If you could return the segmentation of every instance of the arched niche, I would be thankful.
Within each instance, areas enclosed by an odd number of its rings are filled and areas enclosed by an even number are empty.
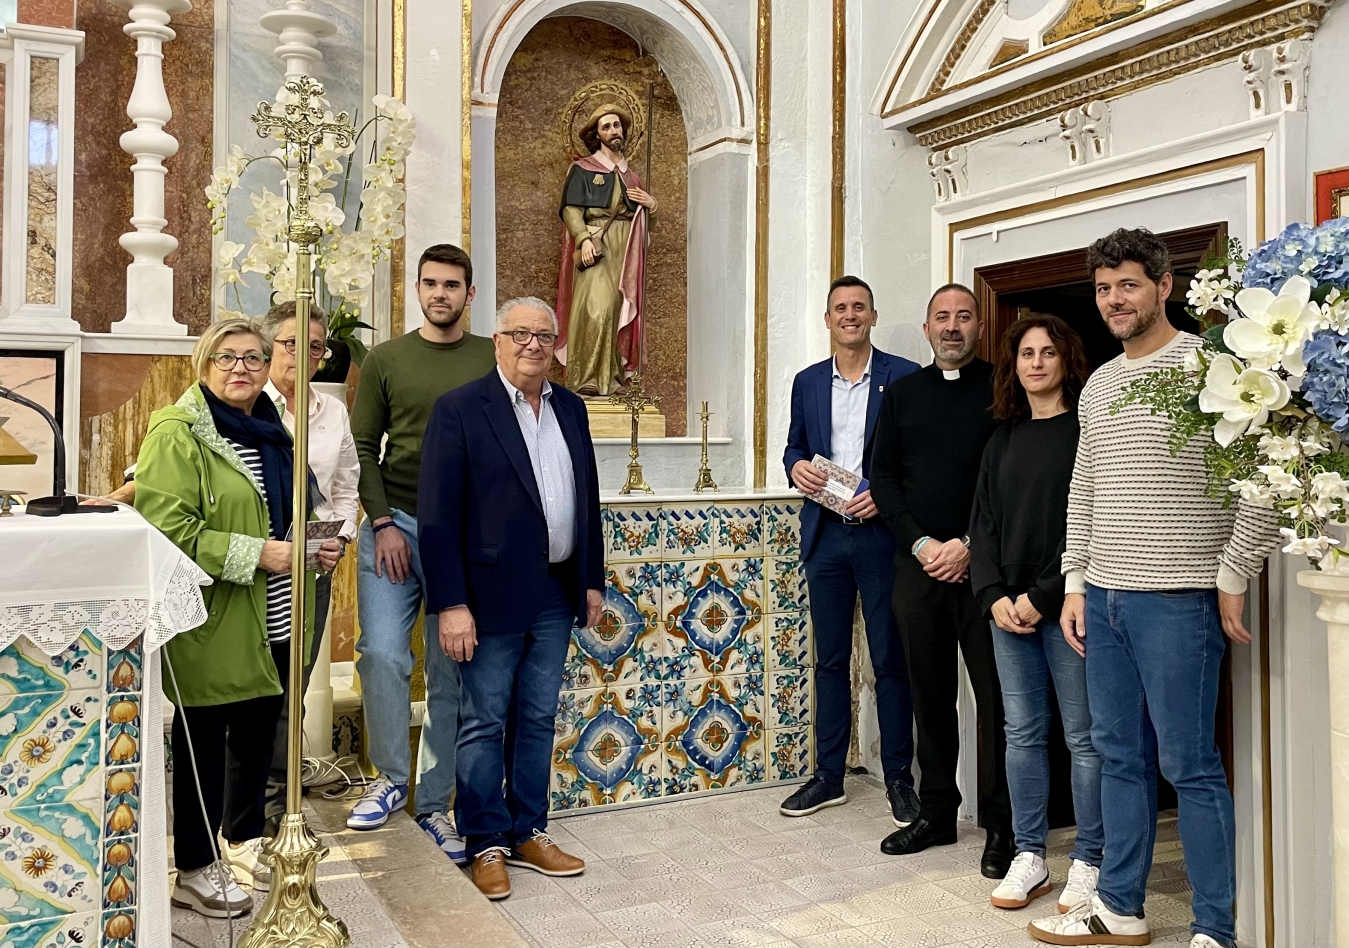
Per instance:
[[[548,16],[586,17],[619,29],[657,60],[677,99],[686,132],[687,162],[687,334],[686,407],[707,399],[715,413],[711,432],[743,442],[747,429],[750,323],[753,191],[752,125],[754,112],[752,92],[729,40],[710,14],[695,0],[523,0],[502,6],[475,42],[472,111],[472,246],[482,276],[477,278],[479,298],[497,303],[502,297],[497,288],[497,110],[503,80],[512,56],[532,29]]]

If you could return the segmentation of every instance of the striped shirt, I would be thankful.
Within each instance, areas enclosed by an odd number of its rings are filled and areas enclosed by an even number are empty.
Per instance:
[[[1235,501],[1225,510],[1220,500],[1207,496],[1204,451],[1209,433],[1198,435],[1176,456],[1169,448],[1170,419],[1136,403],[1112,414],[1111,407],[1131,382],[1159,369],[1182,366],[1186,353],[1204,346],[1201,337],[1182,332],[1160,350],[1139,359],[1115,358],[1094,372],[1082,391],[1078,409],[1081,433],[1068,499],[1066,551],[1061,562],[1068,592],[1084,592],[1086,583],[1112,590],[1168,590],[1217,587],[1229,593],[1244,593],[1248,578],[1256,576],[1278,540],[1276,512]]]
[[[269,643],[277,643],[288,641],[291,633],[291,578],[289,574],[267,573],[267,602],[266,625]],[[253,474],[265,505],[267,500],[263,477],[263,466],[259,450],[243,446],[230,440],[231,445]]]

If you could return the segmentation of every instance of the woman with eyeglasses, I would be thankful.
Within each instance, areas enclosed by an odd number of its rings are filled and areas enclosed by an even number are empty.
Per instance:
[[[166,692],[176,706],[171,739],[176,766],[173,793],[175,865],[178,871],[172,902],[213,918],[246,914],[252,903],[214,847],[217,831],[235,851],[263,834],[265,792],[289,659],[291,544],[287,539],[293,517],[303,523],[307,512],[292,512],[292,443],[274,403],[263,395],[272,350],[252,321],[237,319],[217,322],[204,331],[192,354],[197,378],[175,405],[154,412],[137,461],[135,508],[210,575],[214,583],[201,589],[210,616],[201,627],[173,638],[163,649]],[[321,567],[330,571],[340,556],[337,541],[328,541],[320,554]],[[312,604],[314,578],[306,581],[306,597]],[[223,818],[226,796],[232,800],[230,819]],[[226,774],[227,751],[233,765]]]

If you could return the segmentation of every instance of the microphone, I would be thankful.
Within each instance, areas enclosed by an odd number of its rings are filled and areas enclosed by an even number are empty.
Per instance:
[[[0,399],[8,400],[37,412],[51,427],[55,435],[55,460],[54,467],[56,490],[54,495],[29,501],[25,506],[26,513],[38,516],[52,517],[65,514],[114,512],[117,507],[101,505],[81,506],[76,496],[66,494],[66,460],[64,440],[60,426],[54,416],[43,406],[0,384]]]

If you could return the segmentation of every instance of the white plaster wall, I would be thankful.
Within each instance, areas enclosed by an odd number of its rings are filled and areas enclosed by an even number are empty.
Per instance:
[[[460,244],[462,236],[462,172],[460,123],[461,93],[461,19],[459,5],[435,0],[414,0],[407,5],[406,101],[418,118],[417,141],[407,160],[406,260],[405,325],[407,332],[417,329],[423,321],[415,290],[416,266],[421,253],[428,245],[445,242]]]

